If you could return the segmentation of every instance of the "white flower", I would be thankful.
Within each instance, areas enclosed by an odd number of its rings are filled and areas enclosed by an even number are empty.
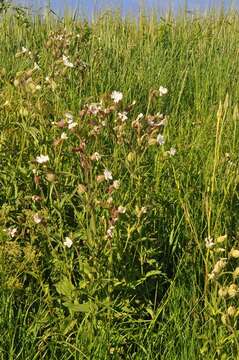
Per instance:
[[[61,139],[63,140],[67,140],[68,138],[67,134],[64,132],[61,134]]]
[[[63,62],[66,67],[68,67],[73,68],[74,66],[74,64],[70,62],[67,56],[63,55]]]
[[[146,214],[147,212],[147,206],[146,208],[145,206],[140,209],[140,210],[142,214]]]
[[[157,143],[160,145],[164,145],[165,142],[164,137],[163,135],[159,134],[158,133],[157,139]]]
[[[125,111],[123,112],[119,112],[118,114],[118,118],[123,122],[124,122],[128,119],[127,112]]]
[[[122,93],[117,91],[113,91],[111,95],[111,99],[116,103],[120,102],[123,98],[123,94]]]
[[[94,161],[99,161],[101,159],[101,155],[97,152],[96,152],[91,156],[91,160]]]
[[[40,67],[35,61],[33,70],[40,70]]]
[[[126,208],[122,206],[119,206],[118,209],[118,211],[120,214],[124,214],[126,212]]]
[[[66,236],[64,243],[63,241],[64,246],[65,246],[69,248],[72,246],[73,242],[71,238],[67,237]]]
[[[23,47],[22,48],[22,53],[25,53],[29,51],[27,48]]]
[[[70,122],[72,123],[68,124],[68,129],[72,129],[77,126],[77,123],[75,122]]]
[[[174,156],[176,153],[176,149],[173,147],[171,147],[169,151],[168,150],[168,154],[171,156]]]
[[[167,94],[168,93],[168,89],[166,87],[160,86],[159,91],[159,95],[162,96]]]
[[[9,228],[6,230],[8,235],[13,238],[16,236],[17,232],[17,228],[10,227],[12,228]]]
[[[33,219],[36,224],[40,224],[42,222],[42,218],[37,212],[33,217]]]
[[[213,238],[209,237],[205,239],[206,248],[210,249],[214,247],[215,246],[215,242],[214,244]]]
[[[72,114],[68,112],[64,114],[66,115],[65,116],[69,125],[71,123],[74,121],[74,118]]]
[[[104,170],[104,174],[105,180],[108,180],[106,181],[111,180],[113,179],[112,174],[108,169],[106,169]]]
[[[38,155],[36,159],[37,163],[41,164],[45,163],[49,161],[49,156],[47,155],[40,155],[39,157]]]

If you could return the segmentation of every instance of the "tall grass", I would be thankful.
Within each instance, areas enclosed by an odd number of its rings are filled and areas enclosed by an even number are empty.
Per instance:
[[[53,16],[32,18],[21,10],[2,12],[0,27],[0,242],[1,295],[0,320],[0,359],[238,359],[238,297],[237,279],[238,215],[238,119],[239,77],[238,54],[239,17],[236,12],[209,12],[206,16],[182,14],[174,17],[170,14],[160,19],[141,16],[138,21],[105,13],[91,24],[66,16],[60,21]],[[123,100],[114,100],[113,91],[122,92]],[[160,85],[168,89],[168,94],[159,91]]]

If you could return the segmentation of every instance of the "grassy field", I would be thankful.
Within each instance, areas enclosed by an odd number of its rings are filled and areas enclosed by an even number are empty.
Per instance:
[[[239,249],[239,192],[239,106],[239,15],[235,12],[209,12],[206,16],[181,14],[174,17],[169,14],[159,20],[152,16],[149,20],[142,14],[138,21],[106,13],[90,24],[67,16],[59,20],[53,15],[33,18],[21,9],[7,9],[0,5],[0,281],[0,360],[81,359],[193,360],[204,359],[239,360],[239,309],[238,305]]]

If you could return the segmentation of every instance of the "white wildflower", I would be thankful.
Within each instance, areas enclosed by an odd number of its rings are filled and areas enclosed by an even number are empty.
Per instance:
[[[71,123],[74,121],[74,118],[72,114],[68,112],[64,114],[66,115],[65,116],[69,125]]]
[[[8,235],[12,238],[14,238],[16,236],[17,232],[17,228],[13,227],[9,228],[6,230]]]
[[[72,246],[73,242],[71,238],[67,237],[66,236],[64,243],[63,241],[64,246],[65,246],[69,248]]]
[[[68,124],[68,129],[72,129],[76,127],[77,125],[77,123],[75,122],[71,122],[73,123]]]
[[[111,95],[111,99],[116,103],[118,103],[123,99],[123,95],[122,93],[117,91],[113,91]]]
[[[40,155],[39,157],[38,155],[36,159],[37,163],[41,164],[45,163],[49,161],[49,156],[47,155]]]
[[[119,112],[118,114],[118,118],[123,122],[124,122],[128,119],[127,112],[125,111],[123,112]]]
[[[143,206],[140,210],[142,214],[146,214],[147,212],[147,207]]]
[[[74,66],[74,64],[70,62],[68,57],[64,55],[63,56],[63,62],[66,67],[68,67],[73,68]]]
[[[105,180],[108,180],[106,181],[111,180],[113,179],[112,174],[108,169],[105,169],[104,172],[104,176]]]
[[[164,137],[163,135],[159,134],[158,133],[157,139],[157,143],[160,145],[164,145],[165,142]]]
[[[35,61],[33,70],[40,70],[40,67]]]
[[[206,248],[209,249],[213,248],[215,245],[215,243],[211,237],[209,237],[205,239]]]
[[[173,147],[171,147],[169,151],[168,150],[168,154],[171,156],[174,156],[176,153],[176,149]]]
[[[61,139],[63,140],[67,140],[68,138],[67,134],[64,132],[61,134]]]
[[[160,86],[159,91],[159,95],[162,96],[167,94],[168,93],[168,89],[166,87]]]

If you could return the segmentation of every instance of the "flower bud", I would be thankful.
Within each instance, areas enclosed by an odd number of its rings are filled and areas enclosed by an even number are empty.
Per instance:
[[[231,284],[228,289],[228,295],[231,297],[235,297],[238,293],[238,286],[235,284]]]
[[[237,311],[235,307],[236,306],[229,306],[228,310],[227,308],[227,313],[230,317],[234,317],[236,315]]]

